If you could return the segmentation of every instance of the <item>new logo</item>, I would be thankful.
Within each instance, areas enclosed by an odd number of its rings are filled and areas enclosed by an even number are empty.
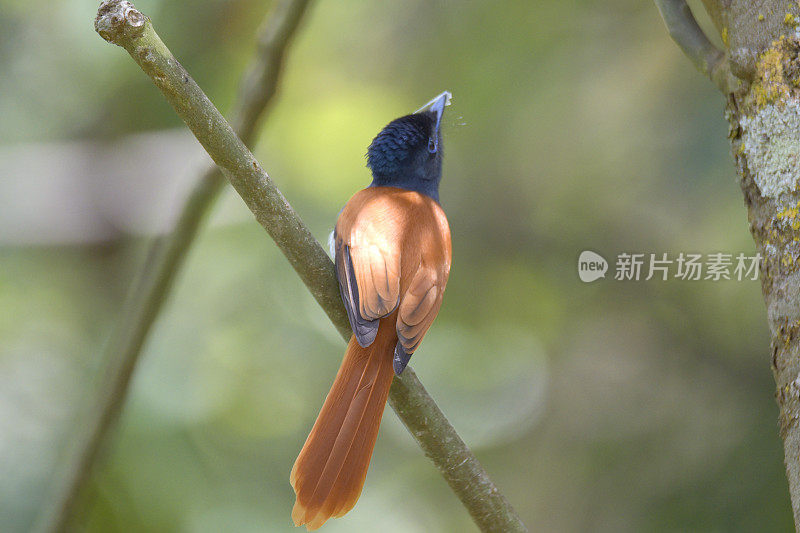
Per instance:
[[[578,274],[581,281],[588,283],[604,277],[608,269],[608,263],[600,254],[587,250],[581,253],[578,259]]]

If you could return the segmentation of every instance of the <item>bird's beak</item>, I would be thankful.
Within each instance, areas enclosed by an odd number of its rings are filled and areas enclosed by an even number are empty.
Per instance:
[[[416,114],[430,111],[434,114],[436,121],[435,127],[437,132],[439,129],[441,120],[445,107],[451,103],[452,95],[449,91],[445,91],[434,98],[418,110],[413,113]]]

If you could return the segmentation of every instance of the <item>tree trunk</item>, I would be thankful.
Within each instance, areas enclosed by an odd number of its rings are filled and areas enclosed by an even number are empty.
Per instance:
[[[795,0],[703,0],[724,44],[724,63],[733,76],[725,92],[727,97],[726,116],[730,125],[729,136],[748,215],[751,232],[761,257],[761,282],[771,334],[771,363],[777,387],[776,398],[779,408],[779,431],[784,442],[785,464],[796,527],[800,530],[800,59],[800,8]],[[662,13],[676,7],[676,1],[665,8],[657,1]],[[670,33],[675,37],[675,28],[670,27]],[[687,47],[678,42],[688,55]]]

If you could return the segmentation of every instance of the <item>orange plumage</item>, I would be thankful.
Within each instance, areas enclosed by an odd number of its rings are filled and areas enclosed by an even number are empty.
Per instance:
[[[318,529],[329,517],[341,517],[354,506],[362,489],[393,375],[393,354],[397,350],[409,356],[418,346],[438,312],[449,274],[451,258],[451,242],[447,220],[439,204],[429,196],[410,190],[392,187],[376,186],[358,192],[346,205],[338,219],[335,232],[337,274],[345,303],[356,333],[351,338],[337,376],[314,425],[292,469],[289,481],[297,494],[292,516],[295,525],[306,525],[309,530]]]

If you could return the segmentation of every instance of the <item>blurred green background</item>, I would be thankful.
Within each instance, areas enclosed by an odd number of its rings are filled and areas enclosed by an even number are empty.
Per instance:
[[[636,0],[513,2],[368,2],[316,1],[289,55],[280,95],[254,152],[321,242],[349,196],[370,182],[363,155],[372,137],[390,120],[415,109],[446,88],[455,94],[445,126],[445,165],[441,196],[452,227],[454,256],[451,278],[441,314],[411,364],[532,531],[789,531],[792,524],[776,418],[764,306],[758,282],[615,281],[579,282],[575,261],[588,248],[611,259],[621,252],[755,253],[729,154],[722,99],[669,39],[653,4]],[[145,263],[148,237],[166,228],[207,159],[156,89],[123,51],[103,42],[91,28],[97,1],[0,0],[0,454],[0,530],[27,531],[47,505],[46,497],[78,423],[74,415],[97,390],[103,366],[100,355],[135,274]],[[283,258],[234,193],[227,191],[201,235],[147,344],[120,425],[83,505],[80,531],[293,531],[288,473],[337,370],[344,344]],[[363,495],[353,512],[326,525],[324,531],[443,532],[476,530],[462,506],[388,409]],[[229,109],[269,1],[136,1],[173,51],[221,110]]]

